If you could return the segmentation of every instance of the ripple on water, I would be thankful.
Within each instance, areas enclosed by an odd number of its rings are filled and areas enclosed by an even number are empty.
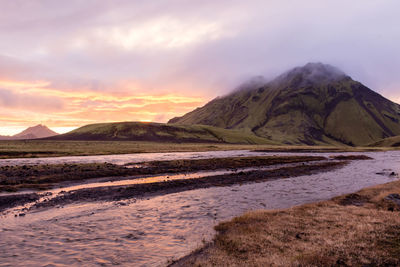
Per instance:
[[[23,266],[34,266],[52,264],[59,266],[121,265],[152,266],[164,265],[168,259],[180,257],[201,245],[203,239],[210,239],[213,235],[213,227],[217,222],[231,218],[249,210],[285,208],[296,205],[330,198],[337,195],[353,192],[367,186],[393,181],[393,177],[375,174],[385,169],[399,172],[400,152],[385,152],[383,153],[363,153],[375,158],[369,161],[355,161],[343,168],[332,172],[258,183],[195,190],[161,196],[134,202],[127,202],[123,205],[116,203],[96,203],[69,205],[59,209],[51,209],[34,213],[29,213],[24,217],[4,216],[0,218],[0,265]]]

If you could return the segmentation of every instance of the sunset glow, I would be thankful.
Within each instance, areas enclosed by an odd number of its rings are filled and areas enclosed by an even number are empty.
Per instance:
[[[91,123],[125,121],[164,122],[173,117],[190,111],[205,102],[205,98],[198,96],[184,96],[177,93],[161,93],[147,94],[140,92],[133,95],[126,92],[111,92],[103,91],[95,92],[84,89],[74,88],[70,92],[51,87],[51,82],[36,82],[8,81],[0,81],[2,95],[7,97],[9,102],[3,100],[3,104],[0,108],[0,119],[3,125],[0,130],[0,135],[11,135],[19,132],[29,126],[41,123],[51,127],[61,133],[66,132],[80,126]],[[29,118],[28,122],[23,118]]]
[[[386,8],[375,1],[349,3],[345,1],[331,1],[327,3],[311,0],[292,9],[290,1],[268,2],[256,0],[249,3],[241,1],[203,1],[199,6],[190,1],[174,0],[167,3],[144,1],[120,1],[116,4],[110,4],[106,1],[57,1],[52,4],[44,4],[40,1],[32,1],[27,5],[13,1],[2,5],[0,57],[0,134],[9,134],[21,129],[40,123],[61,131],[96,122],[135,121],[150,121],[165,122],[173,117],[182,115],[204,104],[218,96],[227,94],[249,78],[260,75],[268,79],[294,66],[313,61],[319,61],[335,65],[356,79],[394,101],[399,101],[400,78],[397,71],[400,67],[399,53],[390,52],[400,45],[396,25],[396,8]],[[325,10],[341,10],[344,4],[348,12],[325,12]],[[361,28],[344,30],[349,25],[365,25]],[[327,36],[334,36],[334,42]],[[395,6],[396,2],[388,1]]]

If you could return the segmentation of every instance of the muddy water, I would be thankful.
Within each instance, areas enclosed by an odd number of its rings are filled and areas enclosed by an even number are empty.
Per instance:
[[[194,190],[146,199],[121,202],[96,203],[66,206],[28,214],[22,217],[14,217],[10,215],[0,217],[0,266],[110,266],[114,265],[131,266],[164,266],[169,259],[183,256],[200,245],[203,239],[208,240],[213,236],[212,228],[217,222],[231,218],[249,210],[260,209],[284,208],[305,203],[326,199],[342,194],[356,191],[364,187],[396,180],[388,173],[400,171],[400,152],[381,152],[379,153],[362,153],[374,157],[374,160],[356,161],[341,169],[321,174],[250,184]]]

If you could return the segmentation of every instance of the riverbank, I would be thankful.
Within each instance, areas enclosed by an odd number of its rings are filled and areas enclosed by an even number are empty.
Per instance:
[[[151,197],[197,189],[214,187],[227,186],[238,184],[260,182],[299,176],[304,175],[310,175],[322,172],[327,172],[344,166],[349,163],[346,161],[335,162],[315,163],[306,165],[291,167],[285,167],[264,171],[258,171],[242,172],[231,174],[211,176],[193,179],[186,179],[149,183],[139,184],[127,186],[115,186],[91,188],[75,190],[61,193],[48,201],[37,203],[31,207],[34,209],[61,206],[74,203],[102,201],[118,201],[128,199],[146,198]]]
[[[354,152],[377,151],[386,151],[394,148],[349,147],[345,146],[341,147],[291,146],[265,145],[232,144],[216,143],[180,143],[125,141],[60,141],[38,140],[29,140],[3,141],[0,141],[0,159],[19,158],[54,157],[71,156],[107,155],[120,154],[145,153],[180,152],[191,152],[231,150],[260,150],[270,152]]]
[[[169,174],[195,172],[207,170],[230,169],[234,169],[252,167],[262,167],[275,165],[326,160],[326,157],[304,155],[306,156],[265,156],[243,157],[216,158],[187,160],[172,160],[128,163],[124,165],[119,165],[107,163],[67,164],[51,164],[0,166],[0,191],[7,191],[11,192],[23,189],[30,189],[45,190],[51,188],[60,183],[65,182],[77,182],[94,178],[109,177],[110,180],[122,179],[126,177],[161,174]],[[346,161],[346,157],[341,159]]]
[[[213,242],[195,251],[191,254],[171,264],[173,266],[318,266],[398,266],[400,262],[400,194],[400,181],[396,181],[385,184],[367,188],[352,194],[343,195],[327,201],[299,206],[283,210],[256,211],[245,214],[230,221],[218,224],[215,228],[217,232]]]
[[[155,196],[197,189],[265,181],[325,172],[345,166],[352,160],[369,160],[373,159],[364,155],[337,155],[329,157],[303,155],[305,156],[269,156],[239,157],[181,160],[152,161],[140,163],[120,165],[106,163],[102,164],[73,164],[5,166],[0,167],[0,191],[7,191],[11,192],[28,189],[39,190],[43,192],[25,192],[0,195],[0,211],[17,206],[32,203],[34,208],[61,206],[78,202],[115,201]],[[56,187],[60,189],[53,192],[45,191]],[[209,171],[203,176],[199,173],[203,171]],[[199,176],[191,178],[196,172]],[[115,184],[107,184],[107,182],[117,182]],[[172,178],[174,174],[178,174],[176,178]],[[99,181],[108,180],[103,184]],[[119,186],[118,182],[123,182]]]
[[[349,161],[329,161],[306,164],[307,158],[301,161],[302,157],[295,157],[290,161],[300,162],[301,165],[296,166],[280,167],[268,170],[259,170],[243,172],[242,171],[229,174],[208,176],[200,178],[171,180],[166,180],[158,182],[142,183],[123,186],[113,186],[91,187],[68,191],[61,190],[57,195],[50,192],[38,193],[13,194],[0,196],[0,211],[10,208],[31,203],[31,209],[46,208],[76,203],[102,201],[117,201],[129,199],[145,198],[174,193],[197,189],[256,182],[261,182],[270,180],[281,179],[330,171],[347,165]],[[309,157],[307,161],[317,161],[322,160],[317,157]],[[50,198],[40,201],[42,197],[50,197]]]

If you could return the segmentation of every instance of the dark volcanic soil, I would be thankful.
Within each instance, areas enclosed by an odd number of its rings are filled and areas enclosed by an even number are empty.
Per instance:
[[[336,160],[371,160],[372,158],[365,155],[340,155],[336,156],[332,156],[331,158],[335,159]]]
[[[51,151],[28,151],[30,152],[22,151],[0,151],[0,159],[14,158],[27,157],[33,157],[31,158],[38,157],[51,157],[57,155],[63,155],[62,153]]]
[[[39,194],[33,193],[29,193],[25,194],[11,195],[4,196],[0,196],[0,212],[8,208],[11,208],[19,205],[23,205],[27,203],[32,202],[39,200]]]
[[[75,164],[8,166],[0,167],[0,190],[16,190],[22,188],[47,189],[60,182],[84,180],[89,178],[112,177],[122,180],[122,176],[149,175],[156,174],[195,172],[203,170],[236,169],[251,167],[270,166],[281,164],[300,163],[310,163],[297,166],[287,166],[269,170],[258,170],[220,175],[191,179],[186,179],[130,185],[88,188],[64,192],[48,200],[38,201],[41,194],[31,193],[0,196],[0,211],[9,208],[35,202],[34,208],[54,206],[83,201],[116,201],[125,199],[172,193],[201,188],[205,188],[217,186],[224,186],[252,182],[260,182],[273,179],[278,179],[312,174],[318,172],[328,171],[346,165],[348,160],[363,160],[371,158],[363,155],[333,156],[334,161],[326,161],[328,158],[317,156],[290,156],[240,157],[186,160],[155,161],[138,164],[129,164],[122,166],[108,163],[100,164]]]
[[[193,172],[203,170],[232,169],[250,167],[268,166],[272,165],[305,162],[318,161],[326,159],[325,157],[309,156],[293,156],[279,157],[265,156],[263,157],[249,157],[223,158],[188,160],[177,160],[148,162],[140,164],[135,163],[133,168],[130,168],[130,164],[123,166],[108,163],[98,164],[100,163],[80,164],[34,165],[12,166],[4,166],[0,167],[0,191],[15,191],[26,188],[42,189],[47,189],[58,183],[68,181],[79,181],[92,178],[129,176],[159,174],[183,172]]]
[[[279,164],[285,164],[303,162],[319,161],[327,159],[325,157],[317,156],[259,156],[255,157],[242,157],[220,158],[190,160],[180,160],[158,161],[143,163],[143,166],[147,167],[150,169],[162,170],[164,172],[191,172],[203,170],[213,170],[229,168],[230,169],[252,167],[269,166]]]

